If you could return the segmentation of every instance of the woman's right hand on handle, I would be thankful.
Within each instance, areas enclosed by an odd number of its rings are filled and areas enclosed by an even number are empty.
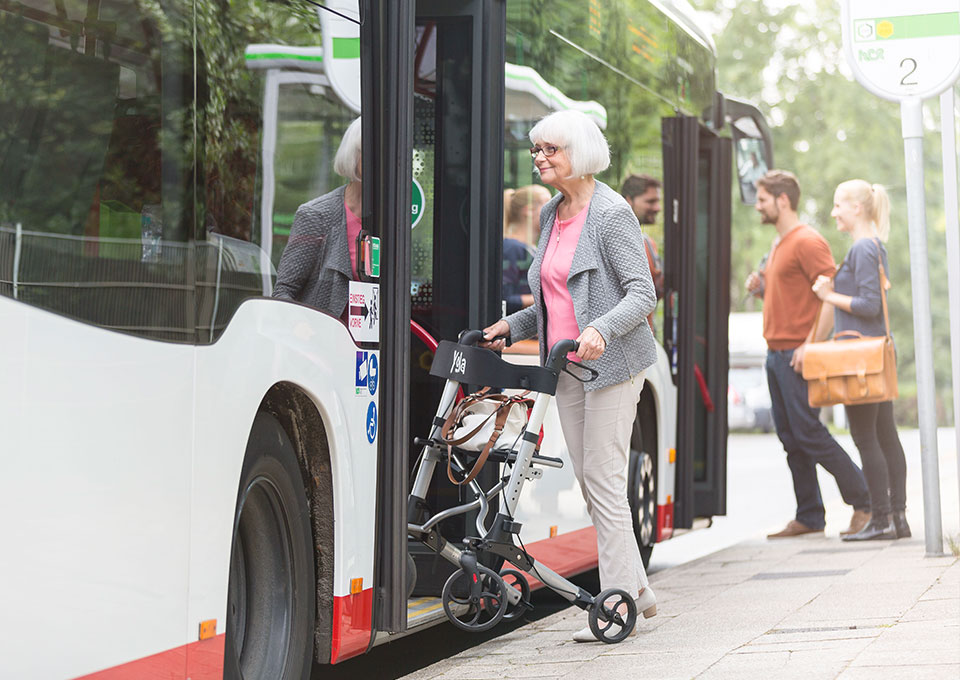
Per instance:
[[[481,347],[497,351],[502,351],[507,343],[502,339],[496,340],[492,340],[500,336],[510,336],[510,325],[503,319],[502,319],[483,329],[484,339],[477,344]]]

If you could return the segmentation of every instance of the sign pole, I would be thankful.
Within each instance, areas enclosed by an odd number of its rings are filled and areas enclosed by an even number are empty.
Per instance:
[[[915,359],[924,505],[926,555],[934,557],[943,554],[932,337],[924,191],[922,102],[953,87],[960,77],[960,0],[854,0],[841,0],[844,54],[858,82],[875,95],[901,104],[902,132],[904,143],[915,346]]]
[[[958,483],[960,483],[960,204],[958,204],[958,182],[956,138],[955,99],[954,88],[948,88],[940,97],[944,194],[944,202],[948,283],[949,293],[948,297],[951,345],[954,425],[956,444],[958,475]]]
[[[918,418],[920,438],[924,509],[925,544],[927,556],[938,556],[943,554],[936,413],[929,280],[927,265],[927,246],[924,189],[922,101],[915,97],[901,101],[902,131],[904,142],[914,328]]]

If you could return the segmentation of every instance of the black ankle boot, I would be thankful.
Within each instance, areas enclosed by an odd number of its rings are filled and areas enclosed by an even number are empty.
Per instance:
[[[893,522],[890,515],[877,515],[875,514],[867,525],[859,532],[841,537],[841,540],[846,541],[885,540],[893,539],[897,538],[897,533]]]
[[[893,513],[892,518],[896,534],[896,538],[908,538],[912,536],[910,528],[906,520],[905,511],[901,510]]]

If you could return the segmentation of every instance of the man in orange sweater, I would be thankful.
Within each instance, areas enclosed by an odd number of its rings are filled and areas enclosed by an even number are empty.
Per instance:
[[[821,304],[811,288],[819,275],[833,275],[835,265],[828,243],[816,230],[800,222],[797,213],[800,190],[798,181],[792,173],[773,169],[758,180],[756,208],[764,224],[773,224],[778,233],[762,272],[752,272],[746,282],[747,291],[763,299],[763,332],[768,345],[766,367],[775,427],[786,452],[797,501],[796,517],[780,532],[770,534],[767,538],[780,538],[824,531],[825,513],[817,477],[816,464],[820,465],[834,476],[844,501],[855,508],[850,525],[841,535],[858,532],[870,518],[870,498],[863,473],[834,439],[819,420],[819,410],[808,406],[806,383],[800,374],[806,343],[826,338],[832,328],[832,308],[825,306],[818,325],[818,338],[812,338],[814,322]]]

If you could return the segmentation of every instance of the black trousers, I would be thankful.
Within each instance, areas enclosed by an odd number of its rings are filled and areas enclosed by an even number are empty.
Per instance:
[[[860,453],[863,471],[870,492],[871,510],[874,515],[885,515],[893,511],[904,511],[905,505],[906,460],[894,421],[892,401],[859,405],[845,407],[852,437]]]

